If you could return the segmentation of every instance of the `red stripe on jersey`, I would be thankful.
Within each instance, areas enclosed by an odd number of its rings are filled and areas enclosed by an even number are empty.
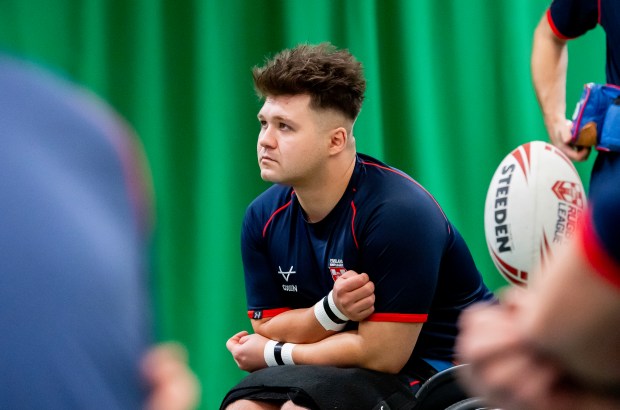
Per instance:
[[[356,214],[356,209],[355,205],[353,201],[351,201],[351,205],[353,212],[351,223],[351,226],[352,234],[356,248],[357,249],[359,249],[359,247],[355,232],[355,225],[354,225]]]
[[[269,225],[275,216],[277,214],[286,208],[291,205],[292,201],[292,197],[287,203],[276,210],[270,217],[266,223],[264,227],[262,232],[262,236],[265,237],[266,235],[266,231]]]
[[[620,266],[608,253],[603,247],[593,225],[592,213],[588,213],[581,224],[579,239],[581,245],[586,259],[598,274],[612,284],[618,289],[620,289]]]
[[[448,227],[448,232],[451,232],[450,223],[449,225],[448,220],[443,210],[439,204],[433,196],[420,184],[412,178],[406,174],[389,167],[379,165],[371,162],[363,161],[362,164],[376,167],[385,170],[392,172],[405,178],[410,181],[416,185],[421,189],[433,200],[445,219]]]
[[[415,323],[426,323],[429,314],[412,314],[390,313],[376,313],[369,316],[366,320],[370,321],[379,322],[392,322]]]
[[[248,310],[248,316],[250,319],[254,319],[255,313],[256,312],[261,312],[261,318],[267,318],[274,317],[278,315],[287,311],[292,310],[289,308],[279,308],[275,309],[253,310]]]
[[[548,23],[551,29],[555,35],[559,38],[563,40],[569,40],[573,38],[571,37],[565,36],[565,35],[561,33],[553,21],[551,14],[551,11],[552,10],[548,9],[546,15]]]

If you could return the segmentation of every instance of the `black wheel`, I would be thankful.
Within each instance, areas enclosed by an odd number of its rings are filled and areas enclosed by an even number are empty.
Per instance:
[[[483,399],[475,397],[473,398],[469,398],[458,402],[446,408],[445,410],[486,410],[491,408],[486,405]]]

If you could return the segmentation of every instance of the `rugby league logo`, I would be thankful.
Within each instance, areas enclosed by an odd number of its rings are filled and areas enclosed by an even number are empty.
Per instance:
[[[343,261],[342,259],[334,258],[330,258],[329,261],[329,270],[334,281],[335,281],[346,272],[346,268],[344,266]]]

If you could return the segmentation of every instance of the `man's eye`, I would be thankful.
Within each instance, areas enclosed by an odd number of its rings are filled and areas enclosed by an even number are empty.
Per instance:
[[[283,123],[279,123],[279,128],[283,130],[289,130],[291,129],[287,124]]]
[[[261,128],[265,128],[267,125],[267,121],[263,120],[259,120],[260,126]]]

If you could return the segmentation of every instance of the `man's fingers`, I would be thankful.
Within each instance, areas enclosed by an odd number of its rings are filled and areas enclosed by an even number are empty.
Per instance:
[[[588,147],[574,147],[570,146],[563,151],[571,160],[579,162],[586,161],[589,156],[591,149]]]
[[[374,293],[374,283],[370,281],[368,275],[364,273],[360,274],[353,274],[356,275],[346,278],[342,277],[338,279],[334,285],[333,292],[335,303],[340,307],[348,305],[366,297]]]
[[[342,299],[344,305],[344,300],[346,300],[350,303],[355,303],[360,300],[364,299],[370,296],[374,296],[374,292],[375,288],[373,282],[367,282],[366,284],[356,289],[346,293]]]
[[[334,299],[337,307],[348,317],[352,320],[360,321],[360,317],[359,312],[374,306],[375,299],[374,290],[374,284],[369,281],[366,285],[351,292],[344,293],[339,297]]]
[[[142,373],[150,385],[151,391],[144,408],[151,410],[181,410],[194,409],[200,399],[200,385],[198,380],[187,364],[187,351],[183,346],[176,343],[166,343],[157,346],[149,351],[142,362]]]
[[[361,321],[374,311],[374,303],[375,299],[374,292],[375,288],[374,284],[366,273],[359,274],[354,271],[347,271],[338,279],[334,285],[333,292],[334,301],[339,310],[345,314],[350,319],[356,321]]]
[[[350,270],[349,270],[340,276],[340,278],[345,279],[352,278],[350,277],[355,277],[359,275],[356,271]]]
[[[359,288],[363,286],[369,282],[369,278],[367,274],[364,273],[358,274],[354,271],[346,271],[336,282],[334,288],[340,291],[348,292]]]
[[[499,352],[512,348],[521,342],[514,328],[514,324],[511,316],[500,306],[491,306],[482,304],[464,311],[461,315],[459,322],[460,334],[455,347],[460,360],[467,362],[481,361],[493,356]]]
[[[241,338],[248,335],[249,334],[248,332],[244,330],[237,333],[227,340],[226,345],[226,346],[229,351],[232,351],[232,348],[236,345],[240,343]]]
[[[374,312],[374,304],[373,304],[366,308],[360,308],[356,310],[354,310],[355,313],[351,315],[350,319],[357,322],[365,320],[369,316]]]

